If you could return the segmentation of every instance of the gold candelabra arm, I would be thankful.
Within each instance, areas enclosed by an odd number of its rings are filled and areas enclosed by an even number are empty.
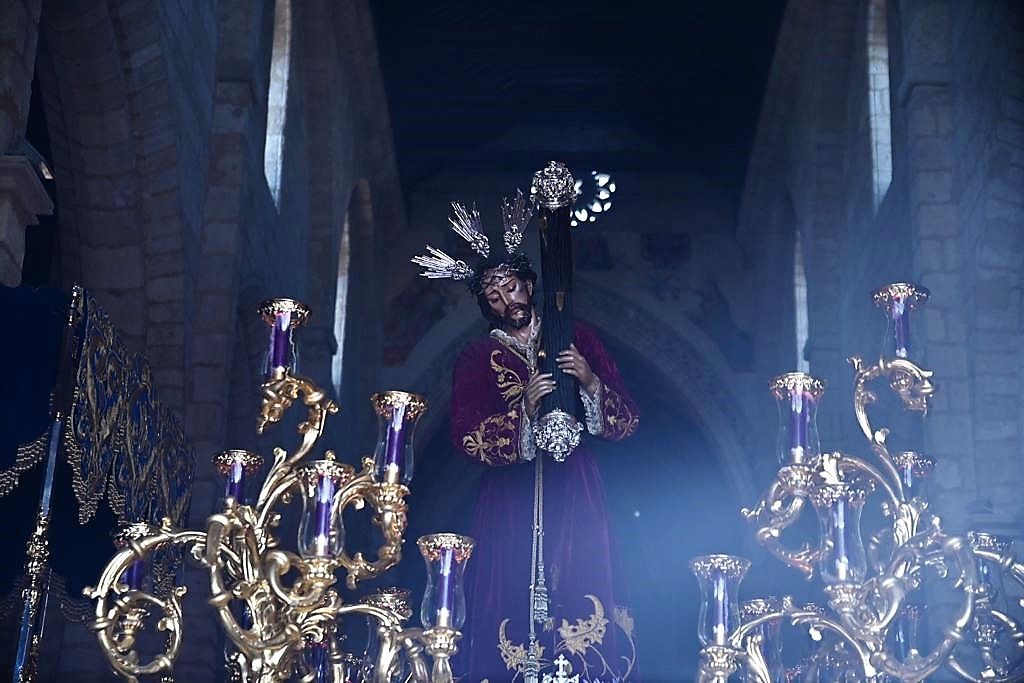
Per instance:
[[[793,626],[805,625],[818,632],[825,630],[835,633],[850,647],[856,655],[866,679],[873,679],[880,673],[872,663],[872,649],[865,643],[860,641],[853,632],[842,623],[825,615],[819,611],[803,609],[799,609],[789,614]]]
[[[148,534],[128,541],[126,547],[116,553],[104,568],[96,587],[86,587],[83,592],[85,596],[96,601],[95,618],[91,625],[110,664],[116,673],[125,680],[135,683],[139,676],[160,674],[169,676],[181,645],[183,634],[183,618],[181,600],[187,590],[181,586],[173,588],[164,599],[141,590],[131,589],[121,581],[125,573],[136,561],[144,560],[160,547],[200,545],[206,541],[206,534],[194,531],[176,531],[166,518],[162,526]],[[167,634],[163,652],[142,663],[135,647],[139,633],[146,629],[147,620],[153,613],[161,615],[156,624],[157,629]]]
[[[823,552],[822,548],[811,548],[806,542],[798,549],[789,548],[780,540],[784,530],[795,523],[804,509],[814,484],[814,469],[802,463],[781,468],[770,488],[754,508],[745,508],[740,512],[748,521],[757,526],[756,537],[760,545],[787,565],[802,572],[810,579],[814,577],[815,567]]]
[[[339,556],[339,563],[347,569],[346,586],[353,590],[359,581],[374,578],[396,565],[401,560],[401,549],[407,524],[407,505],[404,500],[410,490],[401,483],[376,482],[373,476],[373,459],[364,458],[362,474],[352,481],[342,494],[343,505],[353,503],[358,508],[367,502],[377,512],[372,521],[382,532],[384,543],[377,549],[377,560],[368,561],[360,551],[350,556],[345,551]]]
[[[421,639],[425,646],[426,651],[433,661],[430,679],[430,683],[452,683],[453,679],[450,660],[458,652],[457,643],[461,636],[460,632],[455,629],[440,626],[436,626],[422,632]]]
[[[936,522],[931,528],[920,533],[896,549],[887,574],[868,581],[862,588],[858,601],[862,606],[880,602],[883,607],[876,611],[874,620],[864,619],[873,612],[863,609],[838,609],[845,622],[860,631],[862,641],[872,643],[875,650],[871,656],[871,664],[879,671],[903,681],[922,681],[948,662],[955,647],[962,641],[972,620],[978,583],[977,572],[972,552],[964,539],[945,535]],[[961,606],[950,624],[945,629],[941,640],[928,654],[913,653],[901,662],[884,648],[885,634],[898,610],[909,581],[926,566],[936,566],[953,579],[963,596]],[[949,571],[952,564],[957,572]]]
[[[744,663],[747,675],[746,680],[750,683],[772,683],[768,665],[763,652],[762,646],[764,638],[760,633],[745,637],[744,642]]]
[[[281,448],[275,448],[275,462],[265,480],[256,504],[260,507],[277,487],[281,479],[287,476],[295,465],[303,459],[313,448],[322,435],[327,417],[338,412],[339,406],[310,380],[300,376],[294,376],[286,371],[268,380],[261,385],[262,401],[256,432],[262,434],[267,425],[279,422],[285,413],[300,396],[308,411],[307,419],[299,424],[298,431],[302,438],[300,445],[290,457]]]
[[[351,614],[364,614],[378,620],[377,632],[380,642],[380,650],[374,665],[373,680],[377,683],[391,683],[398,663],[398,657],[403,654],[411,669],[409,680],[419,683],[451,683],[453,679],[449,660],[457,653],[457,643],[461,636],[460,632],[451,628],[437,627],[427,630],[419,628],[402,628],[403,617],[394,611],[364,602],[342,606],[338,611],[338,615]],[[428,671],[426,660],[423,656],[424,652],[433,660],[432,669]]]
[[[892,359],[880,358],[877,363],[869,365],[860,356],[853,356],[848,359],[855,371],[853,396],[854,410],[858,424],[874,452],[878,455],[889,484],[900,501],[904,500],[902,481],[886,445],[889,430],[885,427],[874,429],[867,408],[877,400],[877,396],[869,387],[870,383],[883,376],[888,378],[890,387],[900,398],[906,409],[926,414],[929,400],[937,389],[932,381],[933,371],[923,369],[911,361],[902,358]]]
[[[414,628],[404,630],[400,637],[400,641],[411,670],[410,679],[415,683],[430,683],[430,672],[423,654],[425,649],[422,640],[422,629]],[[390,683],[388,679],[377,678],[374,683]]]
[[[995,650],[997,638],[1002,637],[1002,643],[1010,643],[1009,651],[1020,653],[1024,650],[1024,630],[1019,622],[1002,611],[991,606],[991,598],[987,591],[981,591],[975,595],[976,616],[972,623],[973,639],[960,645],[948,658],[948,667],[965,680],[981,683],[1009,683],[1020,679],[1022,661],[1002,660],[997,657]],[[999,542],[997,538],[988,534],[981,534],[981,542],[972,544],[972,551],[975,558],[999,571],[1004,576],[1024,587],[1024,563],[1018,562],[1009,545]],[[960,647],[974,648],[980,656],[984,669],[981,673],[975,674],[970,671],[967,665],[960,661]],[[1024,608],[1024,600],[1019,600],[1019,605]],[[997,632],[1001,627],[1002,633]]]

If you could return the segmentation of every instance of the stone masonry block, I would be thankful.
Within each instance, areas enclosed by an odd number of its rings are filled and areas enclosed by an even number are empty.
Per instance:
[[[962,456],[973,452],[974,434],[971,417],[966,414],[936,414],[929,419],[925,429],[929,437],[930,451],[938,456]]]
[[[152,324],[148,326],[147,333],[147,345],[184,345],[184,330],[181,324],[171,323],[173,324]]]
[[[201,296],[194,323],[196,331],[211,332],[218,332],[230,327],[233,321],[237,302],[226,292],[204,292]]]
[[[947,170],[953,168],[951,143],[946,137],[922,137],[911,141],[911,148],[909,157],[911,166],[918,170]]]
[[[928,342],[944,342],[949,340],[945,319],[945,313],[940,309],[926,307],[922,312],[923,314],[925,335]]]
[[[968,366],[967,355],[965,347],[957,345],[930,343],[927,349],[927,353],[929,368],[935,371],[938,376],[947,377],[964,378],[968,376]]]
[[[184,253],[180,251],[173,251],[148,255],[146,263],[147,274],[151,278],[181,274],[185,268],[184,257]]]
[[[237,254],[239,242],[239,229],[236,223],[223,221],[212,221],[207,223],[203,239],[203,251],[207,254]]]
[[[952,297],[956,296],[960,291],[960,282],[961,278],[957,275],[943,272],[941,273],[930,273],[922,274],[920,278],[923,284],[931,290],[932,294],[932,299],[928,305],[930,306],[934,303],[941,306],[945,303],[958,303]]]
[[[922,239],[918,244],[916,252],[916,262],[920,273],[940,272],[946,269],[944,249],[944,241],[937,239]]]
[[[103,289],[122,289],[141,288],[144,283],[144,272],[141,246],[137,245],[118,247],[98,247],[83,245],[80,250],[82,266],[82,272],[86,275],[88,287]]]
[[[154,278],[147,283],[146,290],[148,299],[153,302],[181,301],[184,297],[185,277],[183,273]]]
[[[222,400],[226,396],[228,387],[228,372],[225,367],[218,365],[194,365],[191,374],[191,393],[190,400],[201,403],[212,403]]]
[[[197,332],[192,339],[192,363],[212,365],[225,363],[231,348],[232,336],[222,332]]]
[[[927,202],[918,204],[915,217],[915,226],[917,234],[921,237],[941,237],[954,236],[959,233],[959,227],[955,205],[948,203],[937,203]]]

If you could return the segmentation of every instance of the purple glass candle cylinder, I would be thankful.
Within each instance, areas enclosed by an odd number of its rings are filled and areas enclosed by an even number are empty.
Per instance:
[[[142,590],[144,578],[147,576],[148,564],[145,560],[141,559],[132,563],[122,575],[121,581],[133,590]]]
[[[910,283],[901,282],[888,285],[873,292],[873,299],[876,306],[885,310],[887,321],[887,328],[881,356],[905,359],[910,359],[912,348],[909,314],[924,304],[930,295],[927,289]]]
[[[256,453],[239,449],[233,449],[224,451],[213,456],[212,460],[219,473],[224,477],[224,499],[232,498],[238,504],[247,504],[246,486],[251,475],[257,472],[263,463],[263,457]]]
[[[812,493],[812,499],[819,521],[820,545],[825,551],[820,558],[818,567],[822,581],[827,585],[863,582],[867,574],[867,559],[861,533],[861,513],[871,486],[866,482],[845,482],[818,484]]]
[[[121,552],[131,544],[157,532],[157,528],[146,522],[137,522],[122,526],[112,533],[112,539],[116,549]],[[149,562],[144,558],[140,558],[133,561],[121,575],[120,581],[133,590],[143,590],[145,582],[149,575]]]
[[[264,368],[264,378],[268,380],[282,377],[287,372],[295,372],[297,368],[297,355],[293,339],[293,331],[304,323],[309,315],[309,309],[300,302],[293,299],[281,298],[268,300],[261,303],[258,309],[260,315],[270,328],[269,345]]]
[[[1010,607],[1003,581],[1003,574],[998,561],[992,559],[975,556],[975,562],[979,583],[976,600],[988,609],[995,609],[1006,614]],[[974,552],[981,550],[993,553],[999,556],[1005,556],[1012,546],[1013,538],[992,534],[987,532],[969,531],[967,535],[969,545]]]
[[[297,471],[303,494],[303,513],[300,521],[298,542],[300,555],[305,558],[322,558],[333,559],[342,553],[344,542],[344,530],[341,517],[341,497],[344,487],[353,477],[352,467],[336,463],[332,458],[313,462]]]
[[[269,354],[271,359],[270,365],[272,370],[289,368],[291,364],[291,315],[288,310],[275,315],[275,321],[271,329]]]
[[[720,554],[696,557],[690,563],[690,567],[697,579],[700,587],[702,600],[699,616],[698,635],[702,645],[726,645],[730,633],[741,624],[738,599],[738,588],[750,565],[749,561],[742,557]]]
[[[902,606],[896,618],[892,634],[892,640],[895,646],[896,655],[900,661],[905,661],[912,656],[913,652],[921,652],[926,651],[922,636],[924,635],[923,620],[924,605],[910,602],[912,595],[907,597],[907,603]]]
[[[413,440],[416,424],[426,409],[427,404],[423,397],[403,391],[389,391],[372,395],[371,400],[378,418],[378,438],[374,456],[375,466],[375,475],[378,481],[408,485],[412,479],[414,471],[414,457]]]
[[[899,473],[904,493],[907,497],[924,497],[924,483],[934,469],[935,461],[926,455],[913,451],[896,452],[892,457],[893,463]]]
[[[823,381],[802,372],[792,372],[775,377],[770,388],[777,402],[779,421],[777,452],[777,458],[780,465],[806,463],[819,454],[820,448],[816,419],[817,406],[823,394],[825,385]]]
[[[762,638],[762,644],[772,681],[785,681],[786,669],[781,656],[783,652],[782,618],[774,618],[754,628],[753,632],[759,634]],[[769,614],[781,610],[783,604],[781,600],[773,596],[764,597],[743,602],[740,609],[741,622],[746,623],[754,619],[764,617]],[[743,681],[753,681],[744,670],[743,675]]]
[[[424,628],[432,628],[436,627],[458,629],[464,624],[466,616],[465,595],[463,585],[463,574],[467,563],[472,553],[474,542],[471,538],[454,534],[435,534],[419,538],[417,543],[427,565],[428,582],[421,605],[421,621]]]

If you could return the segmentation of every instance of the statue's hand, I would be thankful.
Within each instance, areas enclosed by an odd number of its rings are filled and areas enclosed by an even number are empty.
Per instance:
[[[551,373],[538,373],[533,376],[527,384],[524,393],[524,405],[527,415],[532,418],[536,413],[542,398],[554,391],[556,384]]]
[[[558,354],[557,363],[562,371],[574,377],[590,396],[595,396],[599,384],[599,380],[591,368],[587,360],[580,354],[574,345]]]

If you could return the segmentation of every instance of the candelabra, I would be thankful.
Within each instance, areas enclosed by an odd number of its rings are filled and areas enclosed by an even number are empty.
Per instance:
[[[233,449],[214,456],[214,464],[226,480],[220,511],[208,517],[205,531],[176,529],[165,519],[161,525],[133,524],[117,536],[119,550],[104,568],[96,587],[85,591],[96,602],[94,627],[102,649],[116,673],[129,682],[150,674],[169,680],[183,639],[182,586],[161,590],[146,581],[147,559],[173,548],[188,552],[209,571],[210,599],[229,642],[228,669],[231,680],[265,683],[295,679],[310,683],[346,680],[352,668],[362,669],[362,680],[380,683],[409,679],[422,683],[449,683],[452,679],[449,659],[455,654],[465,613],[462,573],[473,549],[473,539],[453,534],[431,534],[417,540],[430,577],[421,608],[422,628],[405,627],[410,611],[398,595],[380,591],[361,601],[346,602],[335,585],[344,569],[346,589],[353,590],[360,581],[377,578],[400,561],[414,458],[412,436],[427,403],[418,395],[394,390],[372,396],[380,426],[374,458],[364,458],[358,471],[327,450],[320,459],[308,458],[320,439],[328,416],[337,412],[339,407],[310,381],[296,374],[294,332],[310,314],[301,303],[286,298],[263,302],[259,312],[271,329],[257,432],[278,421],[298,399],[309,412],[297,428],[302,440],[292,452],[275,447],[273,461],[253,500],[248,495],[250,480],[264,463],[260,454]],[[341,513],[348,508],[374,510],[373,522],[385,538],[374,560],[347,552]],[[370,643],[362,660],[343,652],[342,616],[364,615],[370,627]],[[279,509],[297,497],[302,501],[296,552],[281,550],[275,531],[281,520]],[[151,624],[166,635],[161,652],[143,662],[137,650]]]
[[[739,606],[737,592],[751,563],[739,556],[711,555],[696,558],[690,563],[701,587],[699,682],[725,683],[733,673],[742,672],[744,680],[759,683],[778,681],[901,681],[916,683],[944,668],[963,681],[1024,681],[1024,633],[1013,616],[1005,579],[1024,586],[1024,565],[1013,556],[1010,540],[976,530],[961,538],[943,531],[939,517],[933,514],[921,485],[935,465],[930,457],[915,451],[890,452],[888,427],[875,428],[868,410],[878,399],[870,384],[884,378],[905,409],[925,414],[935,389],[930,372],[911,360],[909,315],[929,298],[925,288],[898,282],[874,292],[874,303],[887,313],[886,347],[876,364],[850,357],[854,373],[853,403],[856,420],[875,457],[869,460],[838,452],[821,452],[815,416],[826,385],[801,371],[780,375],[770,385],[780,413],[777,475],[760,502],[741,512],[756,530],[757,541],[782,562],[822,582],[828,610],[814,605],[798,606],[791,597],[758,599]],[[938,581],[948,583],[957,602],[933,645],[922,642],[922,595]],[[781,626],[806,627],[816,646],[812,655],[795,667],[785,668],[781,656]],[[782,541],[783,532],[796,523],[809,502],[818,519],[819,536],[816,548],[807,543],[795,548]],[[882,529],[863,540],[860,519],[867,503],[876,501],[881,505]]]

